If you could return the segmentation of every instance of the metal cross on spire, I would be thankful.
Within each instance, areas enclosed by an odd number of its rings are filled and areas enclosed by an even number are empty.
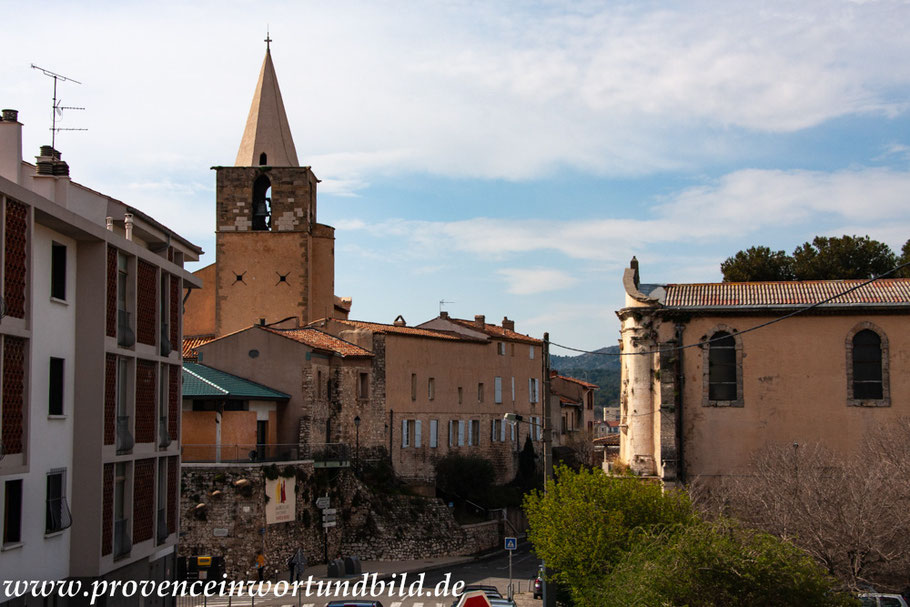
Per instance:
[[[267,52],[270,51],[270,43],[272,40],[270,37],[269,32],[267,27],[267,38],[264,40],[267,44]]]

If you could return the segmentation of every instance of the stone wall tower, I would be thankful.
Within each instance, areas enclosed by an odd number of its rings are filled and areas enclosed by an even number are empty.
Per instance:
[[[188,309],[187,335],[213,334],[221,336],[264,320],[269,323],[295,316],[302,323],[334,315],[334,228],[317,223],[317,179],[309,166],[299,166],[271,55],[267,48],[234,167],[213,167],[216,172],[216,264],[199,271],[207,283],[195,303],[191,298],[188,303],[197,306],[197,314]]]

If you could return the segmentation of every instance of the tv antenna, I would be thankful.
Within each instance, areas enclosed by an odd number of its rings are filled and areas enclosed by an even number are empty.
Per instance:
[[[457,303],[454,301],[448,301],[443,299],[439,301],[439,310],[440,314],[442,313],[444,305],[446,304],[453,303]]]
[[[58,81],[63,82],[72,82],[76,84],[83,84],[76,80],[51,71],[31,63],[31,67],[40,71],[47,76],[53,78],[54,82],[52,105],[52,139],[51,147],[55,150],[55,139],[57,131],[85,131],[88,129],[82,128],[67,128],[57,127],[56,124],[58,115],[62,117],[64,110],[85,110],[85,107],[65,106],[61,105],[62,101],[57,99],[57,87]]]

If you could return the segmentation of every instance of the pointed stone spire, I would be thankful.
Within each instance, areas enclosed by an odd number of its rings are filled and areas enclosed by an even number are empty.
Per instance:
[[[297,167],[299,164],[270,52],[268,48],[260,73],[243,136],[234,166],[258,166],[262,164],[272,166]]]

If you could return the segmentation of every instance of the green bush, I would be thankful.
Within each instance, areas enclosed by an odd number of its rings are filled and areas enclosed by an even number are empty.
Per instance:
[[[686,605],[690,607],[725,607],[731,605],[742,607],[830,607],[859,604],[854,598],[835,591],[833,579],[806,553],[791,543],[766,533],[745,528],[729,519],[641,533],[601,587],[587,589],[581,593],[584,597],[579,603],[607,607],[623,607],[634,604],[651,605]]]
[[[525,510],[530,524],[529,537],[538,556],[552,569],[550,579],[566,589],[576,607],[617,607],[631,605],[666,607],[718,607],[732,605],[745,607],[828,606],[855,605],[857,601],[836,591],[835,582],[809,555],[787,541],[750,529],[728,519],[708,523],[698,518],[685,492],[663,491],[661,487],[632,477],[609,477],[598,471],[573,471],[563,466],[557,469],[555,480],[547,481],[546,494],[536,491],[525,496]]]
[[[495,473],[492,463],[483,457],[451,454],[437,460],[435,466],[437,487],[446,494],[454,495],[460,498],[480,502],[485,502],[495,479]]]

